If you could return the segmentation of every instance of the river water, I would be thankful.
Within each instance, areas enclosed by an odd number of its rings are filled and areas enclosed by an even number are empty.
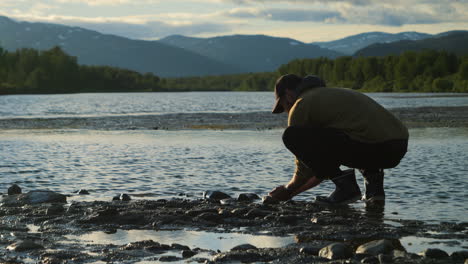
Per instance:
[[[13,183],[17,183],[26,191],[37,189],[47,189],[73,195],[68,200],[111,200],[116,194],[127,193],[136,198],[153,199],[173,197],[200,198],[204,190],[219,190],[235,196],[243,192],[253,192],[263,196],[276,186],[287,182],[294,171],[294,158],[281,143],[282,130],[228,130],[224,131],[202,130],[189,130],[167,131],[158,130],[114,131],[74,129],[34,129],[22,130],[2,129],[0,133],[0,192],[4,192]],[[468,132],[468,128],[421,128],[410,130],[410,143],[407,155],[399,166],[386,172],[385,184],[387,197],[385,213],[388,218],[396,218],[443,221],[468,221]],[[154,114],[181,112],[218,112],[269,111],[273,100],[271,93],[165,93],[161,94],[142,93],[138,94],[97,94],[0,96],[0,110],[1,118],[21,117],[92,116]],[[387,107],[458,106],[468,105],[468,97],[462,96],[423,94],[370,94]],[[333,185],[328,181],[294,199],[311,200],[317,195],[325,195],[332,191]],[[80,189],[87,189],[91,194],[83,197],[72,193]],[[363,202],[352,206],[364,208]],[[358,180],[362,188],[362,178],[358,173]]]

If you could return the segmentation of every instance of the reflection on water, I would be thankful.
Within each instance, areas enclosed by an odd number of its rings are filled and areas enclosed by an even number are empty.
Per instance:
[[[70,194],[80,189],[87,189],[92,194],[84,196],[75,195],[70,199],[109,200],[117,193],[128,193],[134,197],[153,198],[175,197],[181,194],[194,198],[199,198],[204,190],[219,190],[235,196],[242,192],[252,192],[263,195],[276,186],[288,181],[294,169],[293,157],[281,143],[282,130],[256,131],[101,131],[79,130],[29,130],[13,131],[0,131],[0,191],[4,192],[13,183],[17,183],[26,191],[34,189],[48,189],[66,194]],[[412,130],[407,156],[397,168],[386,171],[385,183],[387,198],[385,215],[394,218],[446,221],[468,221],[467,211],[468,167],[468,128],[428,128]],[[316,195],[325,195],[333,190],[332,182],[324,182],[318,187],[294,199],[312,200]],[[364,203],[357,203],[354,207],[364,209]],[[357,176],[362,188],[362,177]]]
[[[199,231],[176,230],[166,231],[142,230],[118,230],[113,234],[108,234],[98,231],[78,236],[72,235],[67,235],[66,238],[73,241],[77,241],[83,244],[112,244],[117,245],[146,240],[152,240],[164,244],[169,244],[176,243],[186,245],[192,248],[199,248],[216,251],[216,250],[227,251],[236,246],[247,243],[255,246],[258,248],[279,248],[295,242],[293,236],[280,237],[261,235],[254,235],[235,233],[218,233]]]

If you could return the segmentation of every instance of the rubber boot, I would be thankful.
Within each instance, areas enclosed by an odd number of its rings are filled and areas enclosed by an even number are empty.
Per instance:
[[[354,169],[350,169],[342,172],[342,174],[331,179],[335,185],[335,189],[330,195],[326,197],[322,196],[317,196],[315,201],[320,204],[335,205],[342,205],[346,204],[351,203],[360,199],[361,197],[361,192],[359,186],[357,185],[356,178],[354,171]]]
[[[364,177],[365,189],[365,194],[362,199],[364,202],[369,203],[385,201],[384,182],[384,174],[383,169],[378,169],[376,170],[363,170],[361,171]]]

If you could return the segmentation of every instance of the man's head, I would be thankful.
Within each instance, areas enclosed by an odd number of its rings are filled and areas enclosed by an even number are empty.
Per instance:
[[[280,76],[276,82],[274,91],[276,99],[276,102],[274,107],[272,113],[280,113],[285,112],[289,113],[289,111],[294,104],[294,103],[297,98],[297,93],[296,89],[302,81],[302,78],[296,75],[292,74],[287,74],[287,75]]]

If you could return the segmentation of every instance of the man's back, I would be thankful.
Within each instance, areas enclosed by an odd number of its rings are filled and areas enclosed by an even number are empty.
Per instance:
[[[342,88],[333,88],[319,87],[304,91],[299,97],[291,110],[289,117],[289,125],[300,125],[333,128],[341,130],[352,138],[364,142],[373,143],[396,139],[408,139],[408,130],[396,117],[368,96],[354,90]]]

